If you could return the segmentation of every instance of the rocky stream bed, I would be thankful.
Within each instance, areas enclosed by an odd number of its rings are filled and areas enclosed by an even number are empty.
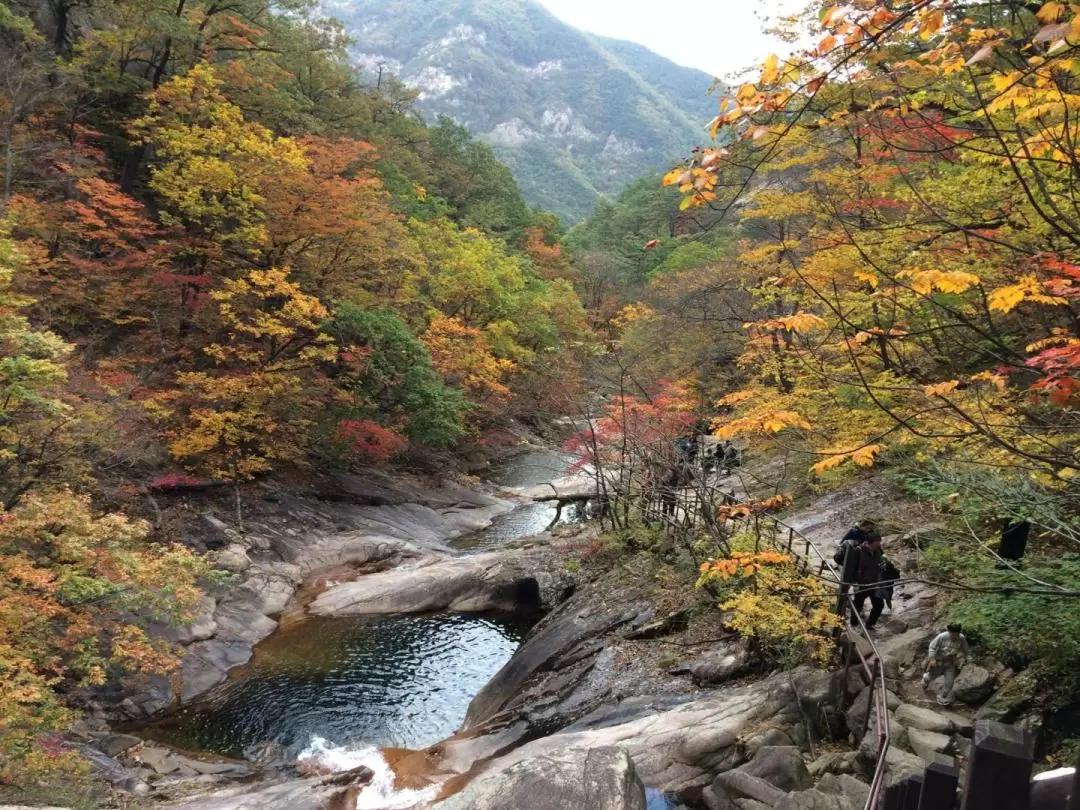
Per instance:
[[[546,532],[555,508],[542,500],[563,461],[534,454],[525,458],[541,472],[514,476],[503,487],[423,486],[376,475],[330,479],[315,496],[280,496],[240,533],[204,517],[216,565],[234,575],[189,627],[161,629],[185,646],[182,670],[172,679],[131,680],[99,701],[78,742],[102,778],[121,791],[176,810],[350,810],[433,807],[442,810],[538,808],[707,808],[711,810],[860,810],[876,755],[873,721],[863,737],[869,690],[859,675],[802,668],[763,676],[730,634],[707,638],[684,622],[689,594],[668,592],[632,560],[604,572],[568,570],[567,553],[591,541],[595,526],[563,523]],[[942,753],[963,755],[973,713],[932,710],[914,680],[932,626],[933,592],[908,585],[883,623],[879,646],[890,681],[891,780],[920,769]],[[819,498],[791,517],[792,523],[826,547],[871,503],[880,516],[883,493],[871,489],[856,496]],[[994,673],[974,667],[965,700],[977,705],[993,690]],[[910,547],[913,531],[891,540],[896,554]],[[562,479],[553,488],[572,492],[575,483]]]

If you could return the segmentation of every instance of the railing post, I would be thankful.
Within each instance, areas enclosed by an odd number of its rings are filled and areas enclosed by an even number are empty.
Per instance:
[[[906,791],[906,783],[900,782],[886,788],[884,795],[884,803],[883,810],[904,810],[904,803]]]
[[[921,797],[918,806],[918,810],[954,810],[956,804],[959,775],[957,768],[953,765],[936,762],[929,765],[925,771]]]
[[[787,552],[790,554],[792,551],[794,536],[794,529],[789,526],[788,533]]]
[[[1017,727],[985,720],[976,722],[961,810],[991,810],[998,808],[1013,810],[1029,810],[1030,785],[1034,751],[1032,734]]]
[[[903,783],[905,789],[902,808],[905,810],[918,810],[924,785],[924,775],[921,773],[915,773],[907,776]]]

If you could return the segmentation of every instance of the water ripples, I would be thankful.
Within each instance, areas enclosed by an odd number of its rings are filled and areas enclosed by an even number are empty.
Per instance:
[[[369,745],[383,747],[424,747],[450,735],[460,726],[470,700],[512,655],[528,628],[525,620],[448,614],[416,616],[400,616],[371,620],[313,618],[275,634],[257,648],[254,661],[206,699],[170,717],[155,729],[155,735],[177,745],[239,756],[245,746],[265,741],[282,743],[289,755],[296,756],[318,736],[335,745]]]

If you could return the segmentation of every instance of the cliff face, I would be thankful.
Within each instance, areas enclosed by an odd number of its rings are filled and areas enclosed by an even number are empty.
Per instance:
[[[616,195],[628,182],[649,171],[668,167],[704,138],[703,128],[716,112],[716,99],[708,94],[712,78],[703,72],[677,65],[633,43],[593,36],[564,24],[532,0],[334,0],[325,9],[344,21],[352,39],[354,60],[373,75],[381,69],[395,74],[419,93],[420,108],[429,116],[448,115],[491,143],[511,168],[532,205],[557,212],[570,224],[589,212],[599,195]]]

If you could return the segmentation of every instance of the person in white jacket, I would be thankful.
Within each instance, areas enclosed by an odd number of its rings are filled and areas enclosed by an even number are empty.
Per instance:
[[[923,689],[929,689],[931,680],[939,675],[943,676],[942,687],[938,694],[937,701],[942,706],[950,705],[952,692],[956,675],[970,658],[970,648],[959,623],[949,624],[946,630],[935,637],[929,645],[929,654],[922,680]]]

